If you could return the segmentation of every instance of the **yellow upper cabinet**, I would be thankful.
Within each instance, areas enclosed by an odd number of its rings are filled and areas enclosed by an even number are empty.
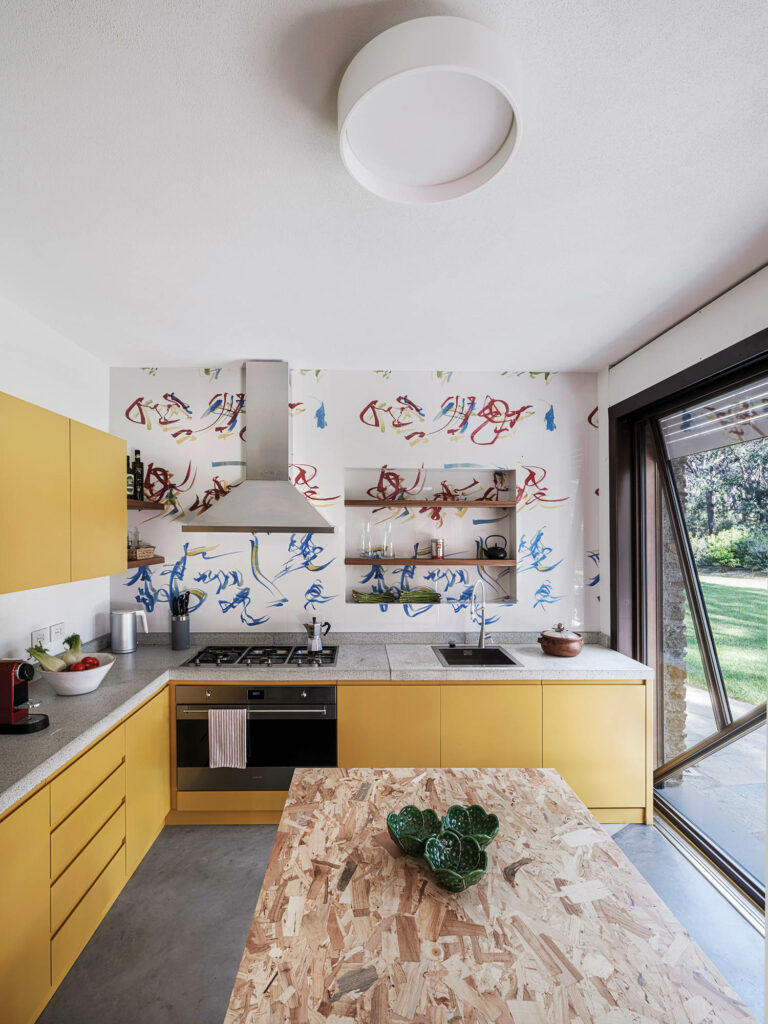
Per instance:
[[[0,500],[0,594],[125,572],[126,566],[126,537],[125,442],[121,439],[0,392],[0,479],[4,483]]]
[[[464,685],[445,685],[441,687],[442,767],[498,767],[531,768],[541,766],[542,697],[539,682],[534,681],[494,684],[471,683]]]
[[[6,394],[0,392],[0,479],[3,483],[0,498],[0,593],[6,593],[62,583],[70,580],[70,480],[69,419]]]
[[[123,439],[71,420],[71,580],[78,580],[124,572],[126,567],[127,506],[125,488],[126,466],[126,443]]]

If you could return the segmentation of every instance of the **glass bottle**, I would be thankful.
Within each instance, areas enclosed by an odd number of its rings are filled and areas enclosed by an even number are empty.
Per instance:
[[[360,542],[360,557],[365,558],[373,557],[373,548],[371,532],[371,525],[368,519],[361,525]]]
[[[144,469],[139,450],[135,450],[135,455],[133,465],[134,487],[134,498],[140,501],[144,501]]]
[[[380,533],[380,537],[379,556],[383,558],[391,558],[394,556],[392,535],[392,527],[391,520],[381,524]]]

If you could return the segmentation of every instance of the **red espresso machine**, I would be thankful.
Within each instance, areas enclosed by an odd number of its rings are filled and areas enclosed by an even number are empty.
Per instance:
[[[10,659],[0,661],[0,734],[20,734],[36,732],[49,727],[49,716],[40,713],[30,714],[30,709],[39,707],[41,702],[29,701],[28,685],[33,679],[35,670],[32,665],[23,661]]]

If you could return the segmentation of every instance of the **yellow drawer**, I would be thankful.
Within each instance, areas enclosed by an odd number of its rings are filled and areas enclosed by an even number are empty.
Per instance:
[[[243,811],[282,810],[287,796],[287,791],[178,791],[177,796],[177,810],[182,811]]]
[[[124,740],[124,727],[121,725],[106,737],[75,761],[50,783],[51,827],[55,827],[93,792],[124,758],[125,749]]]
[[[56,879],[84,848],[123,802],[125,797],[125,767],[121,764],[51,835],[51,878]]]
[[[122,804],[112,815],[76,858],[51,887],[51,932],[55,932],[60,926],[121,846],[125,839],[125,808]]]
[[[122,888],[125,877],[125,848],[123,844],[71,914],[51,940],[51,960],[53,984],[56,988],[89,940]]]

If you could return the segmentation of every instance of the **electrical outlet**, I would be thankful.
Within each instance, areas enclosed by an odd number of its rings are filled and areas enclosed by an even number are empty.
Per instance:
[[[46,646],[50,641],[50,631],[48,627],[38,629],[31,632],[31,646]]]
[[[53,646],[54,651],[59,651],[63,647],[65,626],[63,622],[50,625],[50,641]]]

